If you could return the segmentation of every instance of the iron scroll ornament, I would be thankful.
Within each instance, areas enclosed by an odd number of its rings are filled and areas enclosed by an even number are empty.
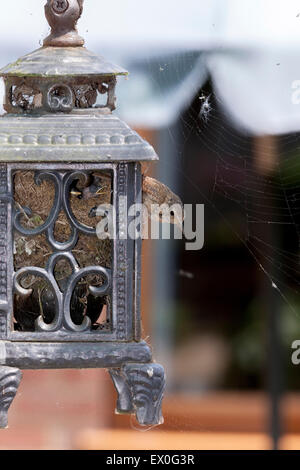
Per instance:
[[[48,90],[47,97],[47,106],[51,112],[67,112],[65,113],[71,112],[74,107],[75,103],[75,99],[73,91],[71,87],[67,85],[54,85]]]
[[[35,182],[38,186],[45,180],[53,181],[55,189],[55,195],[52,208],[46,221],[41,225],[33,229],[28,229],[22,225],[21,220],[24,212],[29,218],[32,214],[32,210],[26,207],[14,211],[13,218],[13,227],[21,234],[27,236],[33,236],[45,233],[48,241],[55,252],[49,258],[45,269],[37,267],[23,267],[15,273],[13,281],[14,290],[18,295],[26,297],[32,294],[32,290],[22,287],[21,282],[28,275],[39,277],[45,280],[53,293],[55,305],[55,316],[51,323],[46,323],[40,315],[36,321],[36,330],[43,332],[56,332],[63,329],[78,333],[89,331],[92,325],[89,317],[85,316],[81,325],[74,324],[71,317],[71,301],[74,290],[79,280],[91,274],[100,276],[104,283],[99,287],[89,286],[89,292],[95,297],[103,297],[110,293],[112,281],[111,270],[100,266],[80,267],[71,251],[75,247],[78,240],[78,233],[81,232],[90,235],[96,235],[96,229],[82,224],[76,219],[69,202],[70,187],[73,181],[83,178],[87,181],[88,173],[79,171],[63,174],[58,172],[41,170],[35,173]],[[71,236],[67,242],[59,242],[55,240],[54,233],[55,224],[62,209],[66,213],[71,229]],[[59,287],[54,275],[55,266],[62,258],[70,264],[72,272],[63,291]]]

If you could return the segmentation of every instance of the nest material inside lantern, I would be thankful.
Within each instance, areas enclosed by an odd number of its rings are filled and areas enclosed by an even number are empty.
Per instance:
[[[14,199],[16,209],[23,212],[22,225],[28,229],[33,229],[45,223],[53,205],[55,188],[51,181],[44,180],[39,185],[35,183],[33,171],[17,171],[14,175]],[[101,217],[91,217],[91,210],[101,204],[110,203],[112,189],[111,178],[98,171],[90,173],[90,181],[97,181],[99,186],[97,191],[90,192],[88,186],[80,179],[74,181],[73,188],[70,192],[70,205],[74,215],[80,223],[95,228]],[[18,328],[25,330],[34,330],[34,321],[40,314],[45,318],[45,313],[53,303],[47,283],[42,279],[29,275],[24,277],[21,283],[24,288],[34,290],[30,299],[16,299],[16,304],[15,318],[18,317]],[[44,234],[29,237],[15,232],[14,241],[14,268],[16,272],[23,267],[33,266],[45,268],[48,259],[53,252]],[[112,260],[112,246],[110,240],[101,240],[94,236],[79,234],[78,241],[72,252],[80,267],[99,265],[110,269]],[[90,275],[80,280],[77,286],[74,298],[72,300],[74,313],[73,322],[80,324],[88,305],[90,310],[94,309],[94,321],[97,322],[97,308],[101,314],[101,308],[92,300],[88,290],[89,285],[100,286],[103,281],[100,275]],[[66,214],[62,210],[57,220],[54,232],[55,239],[59,242],[67,242],[71,235],[71,230]],[[63,290],[72,271],[71,267],[68,262],[61,260],[56,265],[54,274],[59,286]],[[32,213],[28,216],[24,210],[25,206],[30,208]],[[53,319],[54,311],[48,314],[48,322]],[[32,312],[31,317],[28,311]]]

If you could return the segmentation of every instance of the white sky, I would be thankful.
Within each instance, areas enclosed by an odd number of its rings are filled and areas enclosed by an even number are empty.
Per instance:
[[[105,0],[85,0],[83,16],[79,23],[79,31],[85,38],[87,47],[126,68],[128,63],[127,55],[133,58],[141,54],[146,60],[152,55],[163,55],[164,49],[209,50],[206,62],[221,103],[235,122],[256,133],[272,132],[276,133],[299,130],[300,107],[291,102],[292,82],[300,79],[300,0]],[[0,23],[0,67],[39,47],[49,30],[44,14],[45,0],[11,0],[7,3],[2,0]],[[165,90],[156,96],[153,80],[144,74],[137,84],[138,75],[136,70],[128,83],[132,83],[133,95],[140,96],[139,101],[142,117],[137,112],[136,106],[132,106],[132,114],[138,117],[138,123],[165,125],[178,115],[178,109],[189,103],[189,97],[184,100],[182,82],[168,95]],[[194,89],[199,89],[203,75],[200,68],[194,71]],[[128,86],[122,84],[124,100],[132,102]],[[178,70],[189,72],[186,62],[178,62]],[[186,84],[191,88],[188,76]],[[150,118],[146,116],[148,110]]]
[[[86,38],[88,47],[100,48],[102,43],[106,48],[108,42],[115,47],[141,48],[147,45],[162,47],[166,45],[174,47],[206,47],[217,44],[222,46],[228,44],[238,46],[252,42],[266,43],[283,42],[300,43],[300,11],[300,0],[187,0],[183,2],[178,0],[85,0],[83,16],[79,24],[80,31]],[[39,40],[46,36],[48,29],[43,10],[45,0],[10,0],[1,6],[0,28],[1,50],[7,47],[9,43],[25,51],[38,47]]]

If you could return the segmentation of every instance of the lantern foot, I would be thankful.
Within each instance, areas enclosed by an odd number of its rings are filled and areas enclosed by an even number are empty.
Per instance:
[[[131,392],[125,376],[124,375],[122,369],[110,369],[110,374],[118,394],[117,407],[117,413],[121,414],[130,413],[134,412],[132,401]]]
[[[1,365],[0,370],[0,429],[4,429],[7,428],[8,422],[8,411],[11,404],[16,394],[22,377],[22,373],[19,369],[8,367],[2,367]]]
[[[128,364],[119,369],[111,369],[110,373],[116,389],[118,393],[117,410],[118,413],[130,413],[135,414],[139,424],[143,426],[152,425],[158,425],[163,423],[163,419],[161,411],[162,400],[165,386],[165,375],[163,367],[158,364]]]

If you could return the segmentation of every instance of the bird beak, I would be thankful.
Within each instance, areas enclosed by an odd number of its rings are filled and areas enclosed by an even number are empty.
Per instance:
[[[73,196],[78,197],[82,195],[82,192],[77,190],[71,190],[70,194]]]

